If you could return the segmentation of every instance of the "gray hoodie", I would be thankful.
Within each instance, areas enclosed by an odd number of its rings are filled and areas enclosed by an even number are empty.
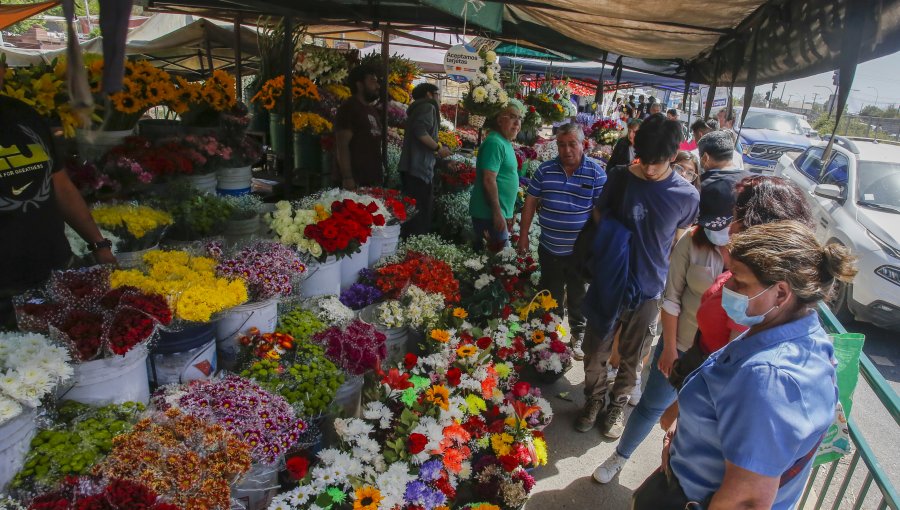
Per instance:
[[[439,108],[436,101],[429,99],[420,99],[413,102],[407,110],[406,128],[399,165],[399,171],[428,182],[432,181],[435,162],[434,151],[422,143],[418,138],[423,135],[428,135],[437,140],[440,122]]]

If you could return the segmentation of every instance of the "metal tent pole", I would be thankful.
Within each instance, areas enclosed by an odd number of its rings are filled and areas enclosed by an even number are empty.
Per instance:
[[[284,135],[283,160],[282,164],[285,190],[285,197],[293,198],[294,187],[293,182],[294,158],[293,129],[292,121],[293,105],[292,76],[293,58],[294,51],[292,34],[294,30],[292,16],[285,16],[283,20],[284,28],[283,32],[284,36],[282,51],[282,63],[285,78],[283,92],[283,117],[284,123],[282,127]]]

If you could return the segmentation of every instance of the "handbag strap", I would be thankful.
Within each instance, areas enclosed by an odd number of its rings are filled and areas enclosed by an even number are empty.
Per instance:
[[[786,471],[782,475],[780,479],[779,488],[783,487],[797,476],[816,453],[821,443],[825,436],[823,435],[814,445],[808,453],[798,460]]]

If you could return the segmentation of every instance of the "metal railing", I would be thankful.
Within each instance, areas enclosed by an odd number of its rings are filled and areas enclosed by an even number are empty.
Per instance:
[[[878,510],[887,509],[900,510],[900,498],[872,448],[863,436],[851,413],[848,423],[850,437],[855,449],[845,469],[840,459],[814,468],[797,509],[818,509],[826,507],[826,499],[834,485],[839,485],[830,508],[835,509],[851,508],[857,510],[862,507],[874,482],[881,494],[880,500],[876,498]],[[860,354],[860,373],[892,417],[896,425],[900,426],[900,399],[865,353]],[[848,332],[825,305],[819,304],[819,314],[826,329],[830,333],[840,334]],[[858,469],[865,469],[865,477],[854,498],[852,494],[848,495],[852,480]],[[815,503],[810,506],[808,501],[816,484],[821,471],[826,471],[824,481],[821,485]],[[859,466],[862,459],[863,466]]]

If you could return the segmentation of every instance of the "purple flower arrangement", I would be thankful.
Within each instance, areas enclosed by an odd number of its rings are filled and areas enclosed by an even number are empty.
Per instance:
[[[221,426],[234,434],[251,447],[251,455],[254,462],[268,464],[276,463],[286,451],[296,443],[307,427],[305,421],[297,417],[293,409],[283,397],[269,393],[250,380],[233,375],[221,379],[205,381],[195,381],[186,387],[174,387],[154,397],[155,406],[162,409],[174,407],[185,413]]]
[[[207,252],[218,261],[216,268],[218,276],[229,278],[239,278],[245,281],[253,301],[263,300],[292,294],[293,290],[292,280],[306,271],[306,267],[295,251],[279,243],[272,241],[258,241],[235,252],[227,259],[221,244],[214,241],[207,244]]]
[[[331,327],[314,335],[312,341],[324,347],[326,356],[344,370],[349,375],[362,375],[370,370],[375,369],[386,356],[386,336],[380,332],[372,325],[355,319],[344,328],[337,326]]]
[[[449,480],[441,459],[432,459],[422,464],[419,469],[418,478],[407,483],[404,495],[405,508],[419,508],[430,510],[447,505],[447,500],[455,498],[456,492]]]
[[[355,283],[341,292],[339,300],[345,305],[353,310],[359,310],[380,300],[383,294],[379,289],[373,286],[359,283]]]

